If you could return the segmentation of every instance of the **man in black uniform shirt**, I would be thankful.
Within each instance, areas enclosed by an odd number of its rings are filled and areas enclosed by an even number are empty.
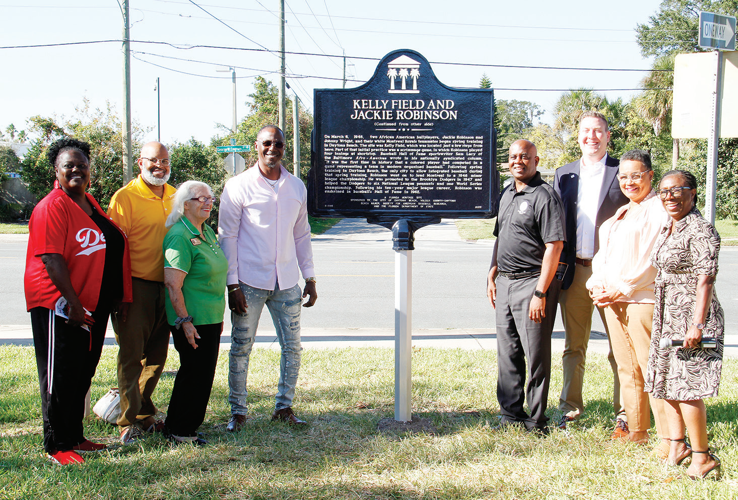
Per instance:
[[[545,413],[549,391],[551,358],[551,338],[564,268],[558,272],[560,255],[565,238],[564,215],[560,199],[551,186],[544,182],[537,170],[539,160],[535,145],[528,140],[517,140],[509,149],[509,168],[514,181],[503,192],[494,233],[497,237],[493,252],[492,263],[488,276],[488,297],[496,312],[496,328],[498,351],[498,374],[497,395],[501,410],[502,425],[521,424],[529,431],[548,433]],[[529,365],[530,379],[524,394],[527,361]],[[526,395],[531,415],[525,412],[523,405]]]

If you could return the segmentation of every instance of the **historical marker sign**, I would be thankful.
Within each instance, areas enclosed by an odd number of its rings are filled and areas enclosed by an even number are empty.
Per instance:
[[[736,47],[736,17],[716,14],[702,11],[699,17],[699,46],[705,48],[712,48],[721,50],[734,51]]]
[[[309,213],[320,216],[366,217],[370,219],[395,220],[429,217],[470,218],[492,217],[496,215],[499,192],[499,178],[495,165],[495,135],[493,127],[493,91],[489,89],[453,89],[439,82],[426,59],[416,51],[398,49],[383,58],[370,81],[355,89],[316,89],[312,166],[309,181]]]

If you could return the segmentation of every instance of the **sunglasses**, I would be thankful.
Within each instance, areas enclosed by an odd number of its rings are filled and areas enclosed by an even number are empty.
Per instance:
[[[261,143],[263,147],[268,148],[272,146],[273,146],[278,149],[284,148],[285,144],[285,143],[281,141],[276,141],[267,140],[263,141],[257,141]]]

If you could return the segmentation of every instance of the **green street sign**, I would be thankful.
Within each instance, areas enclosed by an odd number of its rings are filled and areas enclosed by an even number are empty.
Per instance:
[[[231,145],[229,146],[220,146],[216,147],[217,153],[229,153],[250,152],[251,150],[251,145]]]

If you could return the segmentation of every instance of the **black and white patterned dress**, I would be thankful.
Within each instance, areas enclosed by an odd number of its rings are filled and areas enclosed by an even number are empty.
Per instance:
[[[678,401],[697,400],[718,395],[722,364],[724,337],[724,315],[714,289],[702,337],[716,337],[717,349],[659,348],[661,338],[683,339],[692,324],[693,314],[696,303],[696,287],[699,275],[716,276],[718,271],[718,257],[720,246],[720,238],[714,227],[702,217],[698,209],[694,209],[681,220],[676,221],[674,231],[670,234],[669,230],[671,223],[663,229],[654,246],[651,262],[658,272],[655,282],[656,301],[655,305],[651,343],[644,390],[651,393],[655,398]]]

